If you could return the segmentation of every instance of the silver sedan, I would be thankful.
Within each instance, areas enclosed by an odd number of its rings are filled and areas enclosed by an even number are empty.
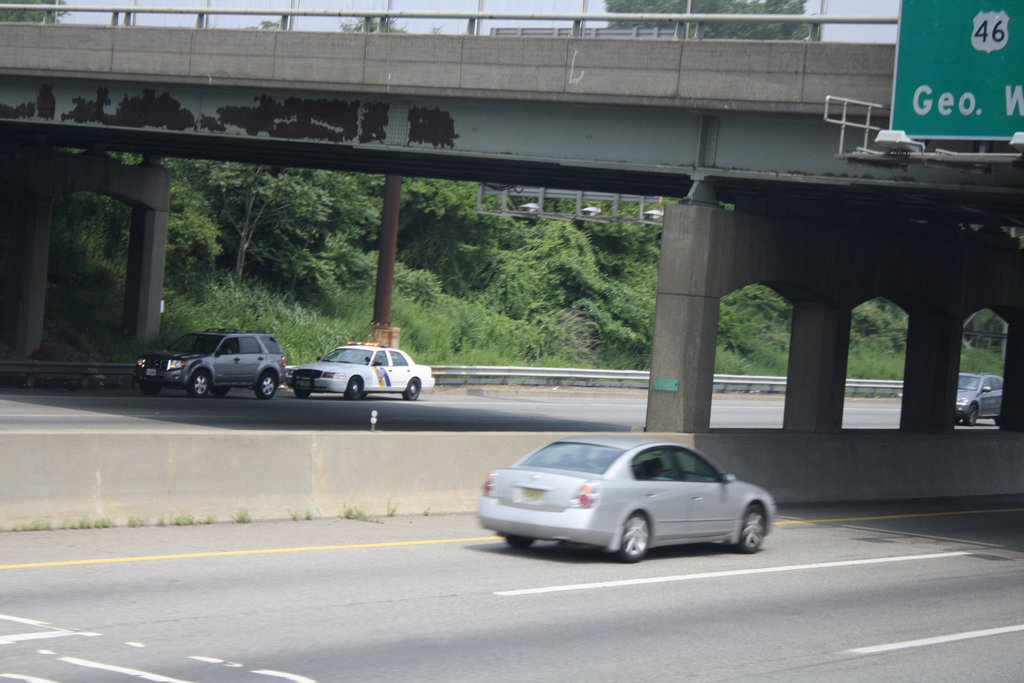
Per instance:
[[[702,454],[686,446],[635,436],[616,435],[612,436],[582,436],[560,440],[537,449],[512,466],[489,474],[477,509],[481,527],[501,534],[511,547],[527,548],[536,540],[553,540],[596,547],[614,553],[622,562],[639,562],[652,547],[701,542],[724,542],[745,553],[757,552],[769,531],[777,509],[770,493],[722,471]]]

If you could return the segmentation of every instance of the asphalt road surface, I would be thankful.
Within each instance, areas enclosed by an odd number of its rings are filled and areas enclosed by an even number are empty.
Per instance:
[[[258,401],[250,391],[234,391],[225,398],[192,399],[179,392],[164,392],[154,398],[131,390],[0,389],[0,430],[80,429],[85,430],[155,430],[180,425],[196,428],[233,429],[345,430],[370,429],[371,411],[378,411],[376,429],[398,431],[626,431],[643,428],[646,418],[646,392],[635,390],[587,390],[547,387],[444,389],[422,395],[415,403],[395,397],[372,396],[362,401],[348,401],[333,395],[317,395],[308,399],[297,399],[286,389],[269,401]],[[713,397],[711,428],[781,428],[784,406],[782,397],[723,394]],[[897,429],[899,421],[900,402],[886,399],[859,399],[846,402],[844,427],[854,429]]]
[[[712,544],[655,550],[639,565],[620,565],[601,552],[547,543],[516,551],[477,527],[474,515],[391,517],[375,523],[341,519],[215,525],[0,533],[0,681],[94,683],[127,680],[212,683],[293,681],[752,681],[1021,681],[1024,658],[1024,496],[884,505],[785,508],[763,551],[746,557]]]

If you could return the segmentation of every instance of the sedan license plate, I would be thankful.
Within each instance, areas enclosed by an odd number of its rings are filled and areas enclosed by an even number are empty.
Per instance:
[[[545,490],[532,488],[520,487],[519,490],[519,502],[528,503],[541,503],[546,492]]]
[[[312,383],[309,379],[296,378],[294,385],[297,387],[306,388],[311,387]]]
[[[156,373],[156,369],[152,368],[146,368],[145,372],[146,376],[154,376],[158,373]]]

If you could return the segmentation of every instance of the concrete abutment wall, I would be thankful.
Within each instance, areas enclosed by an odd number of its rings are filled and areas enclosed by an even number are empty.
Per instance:
[[[710,432],[710,410],[720,297],[754,282],[770,285],[794,304],[784,429],[830,434],[840,430],[851,312],[857,304],[883,295],[907,310],[909,321],[900,430],[925,434],[952,433],[962,320],[967,314],[988,307],[1001,312],[1010,324],[1004,384],[1011,399],[1004,405],[1003,428],[1022,429],[1024,414],[1018,396],[1024,381],[1024,352],[1018,339],[1024,305],[1024,263],[1016,241],[1004,236],[967,232],[955,227],[911,224],[875,225],[830,224],[824,213],[819,223],[695,206],[667,206],[664,218],[647,423],[648,431]]]

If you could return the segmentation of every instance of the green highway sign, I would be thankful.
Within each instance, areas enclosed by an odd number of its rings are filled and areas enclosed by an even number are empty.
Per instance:
[[[653,383],[653,390],[670,391],[674,392],[678,391],[678,380],[670,378],[654,378]]]
[[[916,138],[1009,139],[1016,132],[1024,131],[1024,0],[902,0],[893,95],[891,127]]]

